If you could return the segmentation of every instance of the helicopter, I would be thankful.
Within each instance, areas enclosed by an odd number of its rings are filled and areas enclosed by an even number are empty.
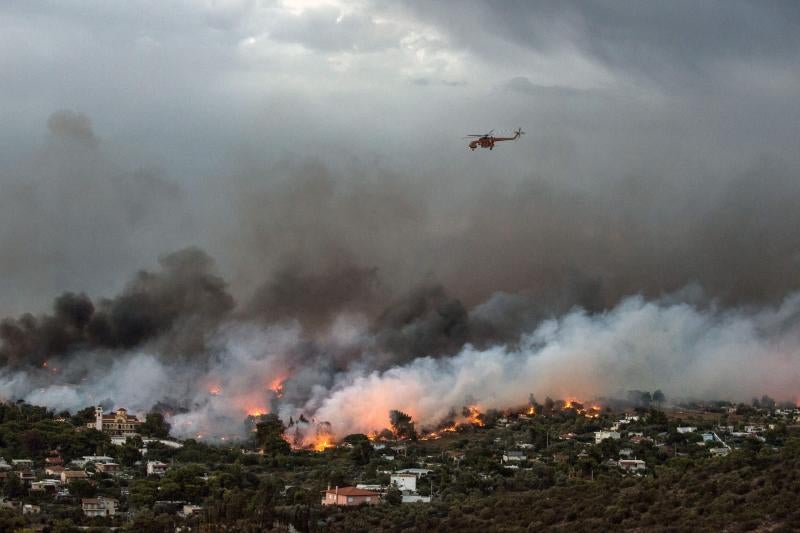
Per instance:
[[[472,139],[468,145],[469,149],[473,151],[478,147],[493,149],[496,142],[516,140],[525,133],[521,128],[518,128],[511,137],[497,137],[492,135],[494,130],[490,130],[488,133],[480,134],[470,134],[463,138],[466,139]]]

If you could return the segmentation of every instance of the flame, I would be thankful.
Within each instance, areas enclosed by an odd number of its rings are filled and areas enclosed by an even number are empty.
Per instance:
[[[221,394],[222,390],[220,386],[213,386],[209,389],[209,393],[213,396],[217,396]]]
[[[482,415],[476,406],[469,406],[468,408],[467,423],[480,427],[484,427],[485,423],[481,420]]]
[[[276,394],[276,396],[281,397],[283,394],[283,385],[286,380],[289,376],[280,376],[275,378],[268,384],[267,388]]]
[[[319,435],[315,438],[312,448],[317,452],[322,452],[329,448],[334,446],[331,440],[330,436],[323,436]]]
[[[534,406],[530,406],[527,410],[526,414],[530,416],[534,416],[536,414],[536,410]]]
[[[255,408],[248,408],[247,411],[248,416],[258,417],[263,415],[266,414],[266,410],[261,408],[253,407]]]

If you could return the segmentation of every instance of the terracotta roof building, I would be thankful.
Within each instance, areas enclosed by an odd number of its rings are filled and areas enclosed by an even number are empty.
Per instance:
[[[135,435],[142,423],[136,416],[128,415],[126,408],[119,408],[113,413],[104,415],[102,407],[98,406],[95,409],[95,421],[86,424],[88,428],[92,428],[107,434],[114,436]]]
[[[379,503],[380,497],[378,493],[354,487],[337,487],[333,489],[329,489],[324,492],[324,496],[321,503],[324,505],[336,505],[353,506],[363,504],[368,504],[370,505]]]

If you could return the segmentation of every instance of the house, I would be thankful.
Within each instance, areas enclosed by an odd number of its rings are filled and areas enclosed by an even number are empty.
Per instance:
[[[417,480],[417,476],[412,473],[395,473],[390,476],[390,483],[394,485],[402,491],[416,492],[417,488],[416,484]]]
[[[620,457],[629,458],[633,455],[633,450],[629,448],[622,448],[624,449],[620,449],[619,454]]]
[[[87,423],[87,427],[114,436],[135,435],[142,423],[137,417],[128,414],[126,408],[119,408],[113,413],[105,415],[101,406],[95,407],[95,421]]]
[[[29,469],[23,469],[18,472],[18,476],[20,480],[26,486],[30,487],[31,483],[36,479],[34,473]]]
[[[714,456],[722,457],[726,456],[731,452],[730,448],[726,447],[716,447],[708,449],[710,450],[708,451]]]
[[[70,462],[72,464],[82,468],[86,466],[86,464],[91,463],[97,464],[98,463],[106,463],[115,461],[112,457],[106,456],[83,456],[82,459],[75,459]]]
[[[8,464],[4,458],[0,456],[0,470],[8,470],[12,469],[12,466]]]
[[[96,498],[84,498],[81,500],[81,504],[84,515],[88,517],[98,517],[111,516],[115,515],[117,506],[117,500],[113,498],[109,498],[101,496]]]
[[[24,504],[22,507],[22,513],[23,515],[30,514],[38,514],[42,511],[41,510],[40,506],[31,504]]]
[[[98,463],[95,465],[97,471],[113,475],[119,472],[120,466],[119,464],[111,462],[106,462],[104,463]]]
[[[192,516],[202,511],[202,507],[197,505],[193,505],[184,505],[182,510],[178,514],[184,517]]]
[[[692,433],[697,431],[697,427],[690,426],[686,426],[684,427],[677,427],[676,429],[679,434],[683,434]]]
[[[46,477],[60,478],[62,474],[65,470],[64,466],[56,465],[54,466],[49,466],[45,468],[44,472]]]
[[[20,468],[24,469],[25,468],[29,469],[33,467],[33,461],[30,459],[12,459],[12,464],[14,468]]]
[[[362,504],[374,505],[380,502],[380,495],[374,492],[353,487],[336,487],[333,489],[329,489],[324,492],[324,496],[321,502],[324,505],[331,505],[354,506]]]
[[[646,469],[646,464],[644,460],[630,459],[622,459],[618,461],[618,463],[620,468],[626,471],[631,472],[635,472],[642,471]]]
[[[168,465],[162,462],[158,461],[148,461],[146,467],[147,475],[152,475],[163,476],[168,468]]]
[[[69,484],[77,480],[88,480],[88,475],[85,471],[81,470],[66,470],[61,473],[61,480],[63,484]]]
[[[502,457],[502,463],[515,462],[520,462],[526,460],[526,456],[525,456],[524,452],[517,450],[512,450],[504,453]]]
[[[56,492],[60,488],[61,484],[60,480],[56,479],[46,479],[39,481],[35,481],[31,483],[31,492]]]
[[[598,444],[607,439],[619,440],[621,437],[620,433],[616,431],[601,430],[594,433],[595,439],[595,444]]]

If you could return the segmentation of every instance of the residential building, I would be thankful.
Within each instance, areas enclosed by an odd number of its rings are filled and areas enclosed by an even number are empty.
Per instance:
[[[88,475],[85,471],[81,470],[66,470],[61,473],[61,480],[63,484],[68,484],[74,481],[79,480],[88,480]]]
[[[146,467],[147,475],[154,475],[163,476],[168,468],[169,465],[159,461],[148,461]]]
[[[84,515],[88,517],[98,517],[111,516],[115,515],[117,506],[117,500],[113,498],[109,498],[100,496],[96,498],[85,498],[81,500],[82,508]]]
[[[595,444],[600,444],[603,440],[610,439],[619,440],[621,437],[620,433],[616,431],[601,430],[594,433],[595,439]]]
[[[24,504],[22,507],[22,513],[23,515],[30,514],[38,514],[42,511],[41,510],[40,506],[32,504]]]
[[[697,431],[697,427],[689,426],[685,426],[687,427],[677,427],[677,431],[679,434],[683,434],[692,433]]]
[[[629,472],[633,472],[642,471],[646,469],[646,464],[644,460],[630,459],[622,459],[618,461],[618,463],[620,468]]]
[[[379,503],[380,499],[380,495],[374,492],[353,487],[336,487],[333,489],[329,489],[324,492],[324,496],[321,502],[324,505],[356,506],[362,504],[374,505]]]
[[[30,459],[12,459],[12,464],[14,468],[32,468],[33,466],[33,461]]]
[[[412,473],[395,473],[390,476],[390,483],[396,486],[402,491],[416,492],[417,488],[416,484],[417,480],[417,476]]]
[[[135,435],[142,423],[137,417],[128,414],[126,408],[118,408],[114,413],[104,414],[101,406],[95,407],[95,421],[87,423],[87,427],[98,430],[113,436]]]
[[[61,477],[61,473],[65,471],[65,467],[58,465],[53,466],[49,466],[44,469],[45,476],[50,477],[59,478]]]
[[[525,453],[521,451],[517,450],[512,450],[504,453],[502,457],[503,463],[514,462],[520,462],[526,459]]]
[[[113,475],[119,472],[120,468],[119,464],[111,462],[105,462],[103,463],[97,463],[95,466],[97,471]]]
[[[0,456],[0,470],[8,470],[12,469],[12,466],[8,464],[4,458]]]
[[[18,476],[20,480],[26,486],[30,487],[30,485],[36,478],[32,471],[29,469],[23,469],[18,472]]]
[[[184,505],[182,509],[178,514],[184,517],[191,516],[198,513],[202,511],[203,507],[196,505]]]

